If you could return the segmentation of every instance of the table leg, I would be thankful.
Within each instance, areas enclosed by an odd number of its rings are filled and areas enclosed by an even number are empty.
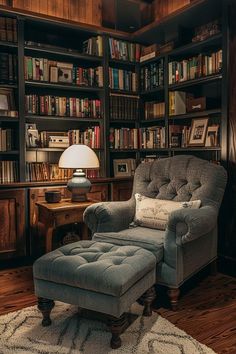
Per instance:
[[[47,228],[46,229],[45,237],[46,245],[46,253],[51,252],[52,250],[52,239],[54,227],[49,227]]]

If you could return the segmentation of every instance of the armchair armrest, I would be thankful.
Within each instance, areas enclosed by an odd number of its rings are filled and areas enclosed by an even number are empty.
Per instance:
[[[131,199],[127,201],[117,202],[106,202],[96,203],[90,206],[85,210],[84,215],[84,221],[92,232],[92,233],[99,232],[108,232],[110,231],[117,232],[127,228],[132,221],[134,217],[135,211],[135,203],[134,199]]]
[[[180,245],[188,242],[198,238],[214,229],[217,222],[217,216],[218,214],[217,209],[211,206],[205,206],[199,209],[180,209],[175,211],[171,213],[169,218],[167,228],[172,232],[176,233],[176,242]]]

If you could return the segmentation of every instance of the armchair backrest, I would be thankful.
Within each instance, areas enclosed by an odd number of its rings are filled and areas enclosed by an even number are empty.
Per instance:
[[[227,175],[226,171],[223,167],[205,160],[189,155],[176,155],[178,156],[158,159],[150,163],[143,163],[138,166],[135,172],[133,190],[133,194],[138,193],[152,198],[180,201],[187,201],[200,199],[202,203],[202,206],[209,205],[219,208],[222,200],[227,180]]]

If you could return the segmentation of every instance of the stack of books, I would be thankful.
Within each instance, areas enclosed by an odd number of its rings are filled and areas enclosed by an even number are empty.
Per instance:
[[[0,41],[5,41],[17,43],[17,20],[13,18],[6,17],[0,16]]]
[[[83,53],[86,54],[97,56],[102,56],[103,54],[103,39],[100,35],[96,37],[92,37],[87,40],[86,39],[83,43]]]
[[[18,162],[16,161],[0,161],[0,183],[13,183],[18,181],[19,179]]]
[[[0,55],[0,83],[2,84],[6,83],[7,84],[12,84],[17,82],[17,59],[16,55],[8,53],[5,53],[1,52]]]
[[[137,74],[134,72],[110,67],[109,70],[109,84],[111,89],[123,90],[135,92],[137,91]]]
[[[113,120],[117,120],[121,119],[126,120],[136,120],[138,116],[138,96],[121,95],[117,94],[111,94],[110,99],[110,119]]]
[[[136,43],[132,43],[112,38],[109,38],[109,42],[110,56],[112,59],[123,60],[134,62],[137,61],[137,63],[140,59],[140,44]]]
[[[13,130],[8,128],[4,129],[5,128],[0,128],[0,151],[9,151],[14,150],[14,143]]]
[[[165,113],[165,102],[147,101],[149,102],[145,102],[144,109],[145,120],[153,119],[158,118],[164,117]]]
[[[159,87],[164,85],[164,64],[163,59],[162,59],[157,62],[142,67],[140,72],[141,90],[151,90]]]
[[[148,149],[165,148],[165,127],[157,126],[153,126],[151,127],[143,128],[139,128],[139,147],[142,149]]]

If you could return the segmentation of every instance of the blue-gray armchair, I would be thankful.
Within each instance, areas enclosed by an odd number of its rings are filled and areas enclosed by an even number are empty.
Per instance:
[[[84,220],[92,232],[93,240],[108,242],[119,245],[137,245],[152,251],[155,255],[157,260],[157,283],[168,287],[168,293],[172,308],[176,310],[179,294],[179,287],[194,274],[207,265],[216,260],[217,256],[217,221],[219,209],[223,196],[227,180],[227,174],[223,167],[189,155],[178,155],[173,157],[159,159],[153,162],[140,164],[135,172],[132,196],[128,201],[116,202],[105,202],[94,204],[87,208],[84,214]],[[136,193],[152,198],[177,201],[186,201],[201,200],[201,207],[197,209],[188,209],[183,208],[170,213],[166,229],[161,230],[139,226],[131,228],[135,215],[135,197]]]

